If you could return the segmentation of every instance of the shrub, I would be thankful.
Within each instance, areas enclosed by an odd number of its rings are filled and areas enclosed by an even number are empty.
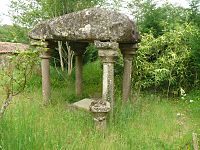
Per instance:
[[[5,100],[3,100],[1,109],[0,110],[0,118],[2,118],[7,108],[12,101],[14,96],[15,96],[22,92],[25,88],[27,84],[28,77],[29,77],[33,70],[33,68],[37,62],[38,58],[38,52],[36,51],[28,50],[24,52],[19,52],[18,54],[14,55],[8,56],[8,62],[3,65],[5,66],[1,66],[0,69],[0,86],[3,90],[3,94],[7,95],[6,96]]]
[[[197,63],[193,56],[192,44],[194,44],[196,39],[199,35],[198,30],[193,26],[189,24],[185,24],[180,26],[178,26],[173,30],[166,32],[162,35],[155,38],[152,33],[143,35],[141,43],[140,43],[135,62],[135,77],[134,75],[135,88],[140,89],[145,89],[155,87],[153,88],[158,89],[167,90],[169,94],[169,92],[173,92],[177,93],[177,92],[181,87],[189,89],[192,85],[193,86],[200,74],[198,74],[197,69],[199,67],[199,63]]]

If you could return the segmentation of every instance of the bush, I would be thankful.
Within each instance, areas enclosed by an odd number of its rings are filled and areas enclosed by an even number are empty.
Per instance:
[[[140,89],[146,89],[154,87],[156,89],[167,90],[167,92],[177,93],[181,87],[188,89],[194,85],[199,78],[198,67],[199,69],[199,63],[197,63],[197,59],[193,58],[193,50],[196,40],[199,35],[198,30],[193,26],[189,24],[181,25],[177,26],[174,30],[171,30],[156,38],[154,37],[152,33],[148,34],[144,34],[141,41],[135,62],[135,77],[134,75],[135,88]]]

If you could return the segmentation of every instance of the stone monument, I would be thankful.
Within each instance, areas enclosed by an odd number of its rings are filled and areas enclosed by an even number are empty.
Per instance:
[[[110,110],[112,111],[114,107],[114,68],[115,58],[118,56],[119,48],[123,54],[124,62],[123,84],[122,98],[125,103],[130,97],[131,85],[132,63],[133,57],[138,47],[137,44],[139,41],[139,36],[135,26],[134,22],[125,15],[118,12],[101,8],[91,8],[80,11],[68,14],[55,18],[42,22],[35,26],[29,34],[29,36],[32,40],[33,45],[42,47],[47,50],[41,54],[42,64],[42,85],[43,97],[45,104],[49,103],[51,90],[50,85],[50,68],[49,64],[50,54],[50,49],[55,49],[55,42],[60,41],[68,41],[71,47],[74,51],[76,55],[76,94],[81,96],[82,90],[82,78],[83,62],[82,64],[83,55],[89,43],[94,43],[98,50],[98,54],[103,64],[103,83],[102,96],[101,100],[93,101],[90,106],[90,110],[94,113],[94,119],[98,128],[104,128],[106,124],[106,115]],[[43,41],[42,44],[37,44],[37,41]]]

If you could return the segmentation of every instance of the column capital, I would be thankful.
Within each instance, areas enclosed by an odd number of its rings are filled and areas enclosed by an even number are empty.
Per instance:
[[[135,55],[138,48],[138,45],[136,44],[130,44],[124,43],[119,45],[121,52],[122,53],[125,60],[132,60],[133,56]]]
[[[105,42],[95,41],[94,43],[95,45],[98,49],[98,54],[100,57],[103,63],[104,62],[115,62],[115,59],[118,55],[119,44],[116,42]]]
[[[120,43],[119,45],[120,51],[121,49],[122,54],[133,54],[133,56],[136,52],[138,48],[138,44],[132,44],[124,43]]]
[[[119,44],[116,42],[108,42],[94,41],[95,46],[99,49],[105,49],[103,50],[110,49],[115,49],[115,50],[119,49]]]
[[[50,43],[47,41],[35,40],[31,40],[31,46],[42,48],[40,58],[45,59],[50,59],[51,55],[50,57]]]

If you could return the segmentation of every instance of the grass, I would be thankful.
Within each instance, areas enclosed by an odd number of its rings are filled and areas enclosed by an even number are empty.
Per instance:
[[[91,114],[89,113],[72,108],[68,104],[77,98],[74,93],[74,77],[68,78],[61,87],[60,85],[63,81],[61,77],[53,75],[52,104],[45,108],[42,104],[41,90],[40,81],[40,77],[36,77],[29,83],[27,91],[15,97],[14,101],[10,106],[0,124],[0,149],[13,150],[20,149],[53,149],[51,150],[60,149],[79,150],[92,149],[99,150],[144,149],[167,149],[171,150],[180,149],[192,149],[192,133],[194,132],[200,134],[200,92],[194,91],[186,96],[185,100],[177,99],[168,100],[157,95],[148,93],[141,94],[137,99],[124,106],[118,105],[116,108],[115,121],[109,124],[107,130],[103,133],[95,130]],[[95,64],[85,66],[84,79],[85,84],[84,89],[86,92],[83,96],[98,96],[101,91],[101,68],[98,62],[93,63]],[[116,100],[118,104],[121,100],[120,93],[117,89],[116,94]],[[193,99],[193,103],[189,101]]]

